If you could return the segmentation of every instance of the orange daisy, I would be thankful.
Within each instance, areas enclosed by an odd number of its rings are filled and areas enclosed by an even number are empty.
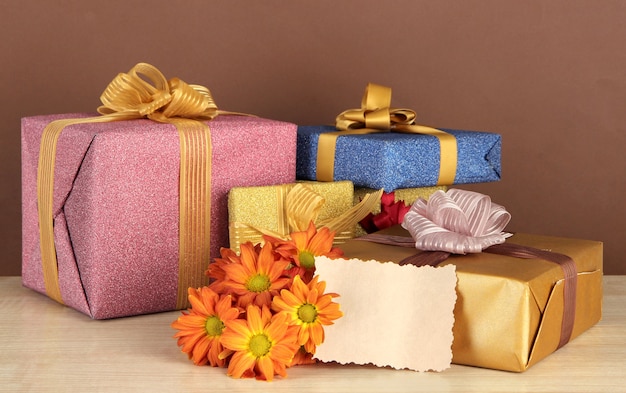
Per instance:
[[[331,231],[325,226],[317,230],[313,222],[311,221],[306,231],[295,232],[291,233],[289,240],[284,241],[266,236],[265,239],[276,245],[276,252],[282,255],[286,258],[292,259],[297,267],[294,273],[300,273],[303,277],[305,281],[309,281],[313,274],[316,256],[326,256],[330,258],[337,258],[343,256],[343,251],[337,247],[333,247],[335,232]]]
[[[204,365],[208,363],[212,366],[217,366],[221,367],[225,365],[225,360],[217,356],[224,351],[221,342],[221,336],[228,321],[236,319],[241,312],[232,306],[232,299],[230,295],[220,297],[217,293],[207,287],[197,288],[188,288],[188,298],[191,304],[191,308],[171,324],[172,328],[180,330],[174,335],[182,351],[197,365]]]
[[[212,281],[209,287],[218,293],[225,293],[224,282],[226,279],[226,273],[222,267],[226,265],[236,263],[240,263],[239,255],[233,250],[229,248],[221,247],[220,252],[221,258],[215,258],[209,265],[205,273]]]
[[[286,378],[286,371],[299,347],[296,342],[297,336],[297,328],[289,324],[287,314],[277,314],[273,315],[267,306],[263,306],[262,310],[256,306],[250,304],[247,308],[247,320],[240,319],[232,320],[226,323],[227,328],[221,337],[221,342],[225,348],[234,352],[228,366],[228,375],[238,378],[256,376],[256,378],[271,381],[276,374]]]
[[[251,304],[261,306],[265,305],[269,306],[273,297],[290,283],[290,278],[283,276],[289,262],[274,253],[272,244],[266,243],[258,252],[250,241],[240,245],[240,255],[238,263],[223,264],[221,267],[227,276],[223,284],[226,291],[235,295],[238,306],[244,308]]]
[[[233,249],[222,247],[220,250],[220,258],[216,258],[209,264],[208,268],[204,274],[209,277],[214,279],[221,280],[225,279],[225,273],[221,266],[232,263],[237,263],[239,257]]]
[[[323,325],[332,325],[334,321],[343,315],[339,308],[339,304],[331,300],[339,295],[332,293],[324,293],[326,286],[324,281],[318,282],[319,276],[315,276],[307,285],[303,282],[300,276],[296,276],[290,289],[283,289],[278,296],[274,297],[272,305],[276,312],[288,315],[291,323],[299,327],[298,338],[298,344],[304,346],[305,351],[314,355],[317,346],[324,342],[324,332]]]

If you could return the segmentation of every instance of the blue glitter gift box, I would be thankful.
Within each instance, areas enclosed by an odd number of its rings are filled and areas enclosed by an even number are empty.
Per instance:
[[[388,192],[401,188],[424,187],[437,185],[440,165],[440,145],[436,136],[391,132],[371,133],[373,134],[338,136],[336,144],[334,174],[334,181],[351,180],[356,187],[382,188]],[[493,133],[485,132],[440,129],[456,137],[458,158],[455,178],[453,184],[462,184],[499,181],[501,171],[501,135]],[[296,178],[303,180],[316,180],[317,149],[320,134],[338,131],[334,126],[298,126],[297,139]]]

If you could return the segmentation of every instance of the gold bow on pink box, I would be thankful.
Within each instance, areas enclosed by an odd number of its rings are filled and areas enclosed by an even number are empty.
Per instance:
[[[53,121],[44,129],[41,142],[38,169],[38,198],[41,258],[46,294],[63,304],[59,283],[57,260],[53,225],[54,219],[53,204],[54,172],[57,142],[64,129],[72,124],[99,123],[146,118],[159,122],[172,124],[177,128],[180,139],[180,176],[179,193],[180,197],[179,272],[177,307],[184,308],[187,303],[187,287],[198,287],[204,277],[203,272],[209,260],[211,195],[211,140],[209,127],[204,122],[222,114],[236,114],[218,110],[209,90],[204,86],[190,85],[177,78],[167,80],[157,68],[149,64],[139,63],[127,73],[120,73],[109,84],[101,96],[102,105],[97,109],[101,116]]]

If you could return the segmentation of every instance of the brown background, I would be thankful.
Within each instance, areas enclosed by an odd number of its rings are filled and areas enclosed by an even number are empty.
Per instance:
[[[337,112],[358,106],[366,83],[373,82],[393,87],[393,106],[416,109],[420,123],[442,127],[499,132],[503,137],[503,181],[466,187],[490,194],[495,202],[505,205],[513,217],[508,230],[594,239],[605,241],[605,273],[626,275],[626,229],[623,196],[626,192],[624,149],[626,145],[626,1],[593,0],[507,1],[500,0],[316,1],[164,1],[2,0],[0,19],[1,92],[0,121],[0,232],[3,253],[0,274],[20,274],[20,117],[32,115],[96,110],[102,90],[117,73],[127,71],[141,60],[155,65],[167,76],[210,87],[219,107],[302,124],[332,123]]]

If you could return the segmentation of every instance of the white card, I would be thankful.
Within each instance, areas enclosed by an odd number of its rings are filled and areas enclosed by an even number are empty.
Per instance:
[[[453,341],[454,306],[456,301],[456,276],[454,264],[441,267],[416,267],[411,265],[401,266],[392,262],[364,261],[356,259],[332,259],[317,256],[315,262],[318,279],[327,283],[326,292],[333,292],[341,295],[335,299],[344,315],[332,325],[324,326],[325,340],[317,349],[314,357],[323,362],[335,361],[341,363],[367,364],[419,371],[442,371],[450,367],[452,356],[451,346]]]

